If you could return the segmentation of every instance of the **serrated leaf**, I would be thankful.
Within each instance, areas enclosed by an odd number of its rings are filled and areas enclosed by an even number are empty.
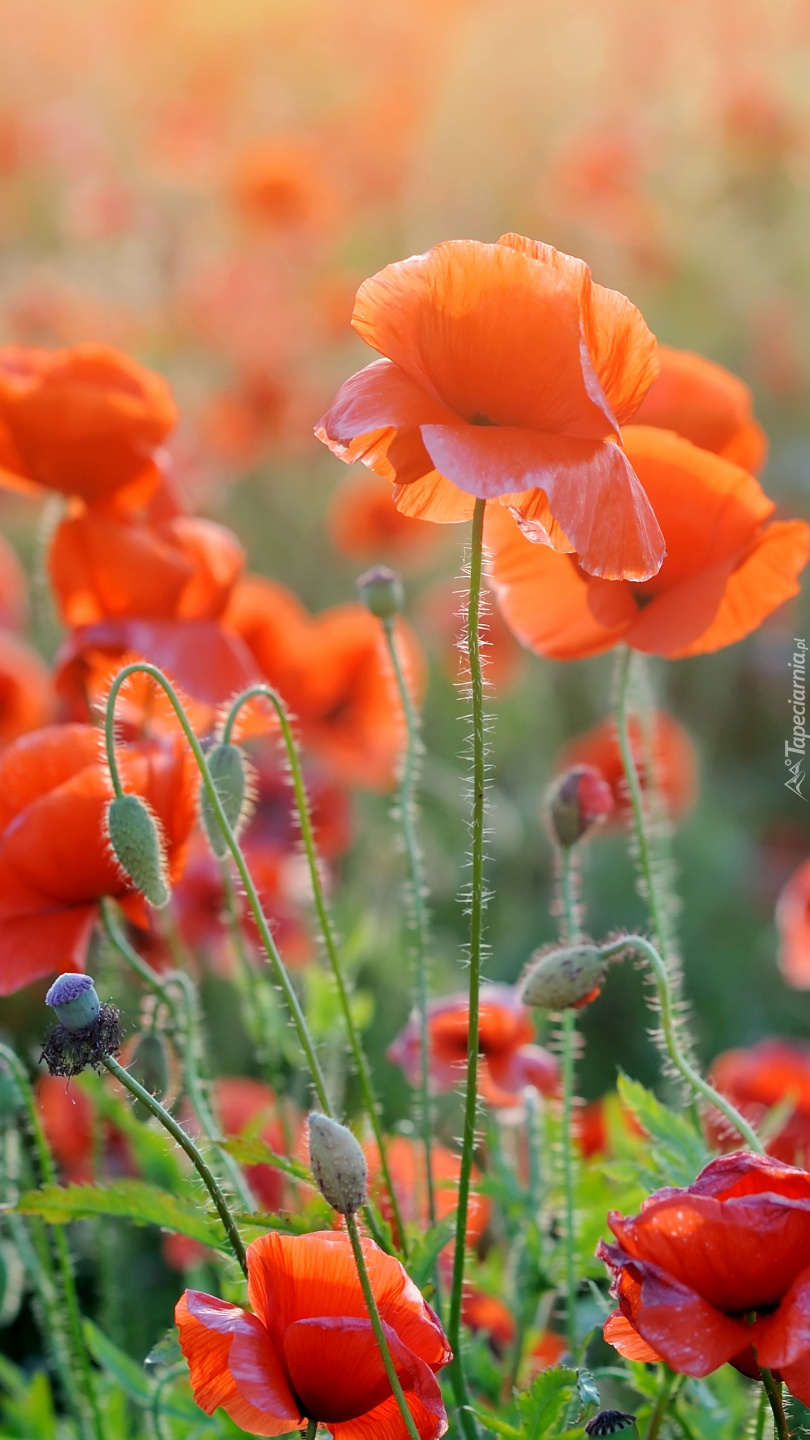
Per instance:
[[[670,1110],[659,1101],[655,1095],[638,1082],[620,1072],[616,1086],[622,1102],[655,1143],[644,1154],[644,1160],[652,1165],[659,1183],[688,1187],[712,1157],[701,1133],[687,1113]]]
[[[600,1406],[600,1394],[593,1375],[586,1369],[580,1369],[576,1387],[581,1403],[585,1405]]]
[[[558,1424],[576,1390],[577,1374],[575,1370],[563,1367],[557,1367],[543,1371],[536,1376],[528,1390],[519,1395],[518,1403],[523,1423],[523,1432],[527,1440],[544,1440]]]
[[[123,1180],[106,1187],[88,1185],[50,1186],[21,1195],[13,1209],[19,1213],[39,1216],[48,1223],[57,1225],[104,1215],[126,1218],[137,1224],[152,1224],[187,1236],[204,1245],[230,1252],[222,1225],[197,1205],[136,1180]]]
[[[242,1136],[219,1141],[217,1147],[232,1156],[239,1164],[248,1165],[268,1164],[292,1178],[312,1186],[314,1182],[310,1170],[302,1162],[277,1155],[267,1143],[259,1138]]]

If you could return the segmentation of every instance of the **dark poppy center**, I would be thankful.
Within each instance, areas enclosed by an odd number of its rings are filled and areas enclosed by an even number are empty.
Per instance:
[[[477,412],[470,418],[469,423],[478,426],[486,426],[491,427],[495,426],[495,422],[481,412]]]
[[[645,610],[653,601],[656,597],[652,594],[643,590],[637,585],[632,585],[631,590],[632,596],[637,608],[641,611]]]

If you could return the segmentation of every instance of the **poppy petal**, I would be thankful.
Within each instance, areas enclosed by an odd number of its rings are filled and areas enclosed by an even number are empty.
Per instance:
[[[403,1440],[404,1425],[397,1401],[392,1394],[378,1406],[356,1419],[336,1423],[330,1427],[334,1440]],[[407,1391],[405,1398],[421,1440],[437,1440],[446,1433],[448,1422],[444,1411],[440,1417],[432,1410],[425,1407],[418,1396],[412,1391]]]
[[[617,1283],[617,1293],[622,1311],[640,1336],[675,1370],[696,1377],[706,1376],[743,1350],[751,1339],[746,1322],[729,1317],[688,1286],[680,1283],[654,1265],[634,1259],[620,1273]],[[613,1269],[617,1247],[600,1245],[598,1253]]]
[[[83,971],[90,941],[98,914],[97,905],[86,905],[48,911],[40,910],[26,914],[0,915],[0,996],[10,995],[39,979],[58,971]],[[0,862],[0,878],[4,875]]]
[[[810,1268],[801,1273],[786,1292],[776,1311],[771,1315],[757,1321],[752,1338],[760,1365],[782,1371],[785,1367],[810,1356]]]
[[[611,442],[581,440],[506,427],[424,425],[421,430],[427,450],[437,469],[462,489],[483,498],[495,498],[522,491],[543,490],[548,509],[572,545],[584,570],[611,579],[649,579],[659,571],[666,547],[649,500],[621,448]],[[509,504],[523,517],[527,518],[527,497],[516,495]]]
[[[210,1416],[220,1406],[234,1421],[252,1434],[262,1436],[280,1436],[304,1423],[290,1391],[282,1367],[270,1344],[264,1327],[256,1317],[215,1297],[188,1290],[179,1301],[175,1311],[182,1350],[188,1362],[195,1403]],[[239,1381],[231,1370],[232,1360],[240,1374]]]
[[[644,1363],[657,1363],[663,1359],[637,1332],[631,1322],[620,1310],[616,1310],[608,1318],[603,1328],[603,1338],[616,1349],[618,1353],[627,1359]]]
[[[374,362],[352,376],[341,386],[331,407],[315,427],[315,436],[348,464],[359,460],[387,478],[392,478],[392,467],[387,458],[387,452],[396,433],[415,430],[423,423],[453,423],[458,419],[454,413],[421,387],[398,365],[386,358]]]
[[[638,424],[674,431],[702,449],[716,453],[754,473],[761,469],[767,453],[767,442],[764,433],[751,414],[752,402],[750,389],[736,376],[697,353],[659,345],[660,374],[635,418]]]
[[[445,523],[458,523],[471,520],[474,512],[475,498],[460,489],[432,467],[427,473],[413,483],[395,485],[392,494],[394,504],[401,513],[414,519]]]

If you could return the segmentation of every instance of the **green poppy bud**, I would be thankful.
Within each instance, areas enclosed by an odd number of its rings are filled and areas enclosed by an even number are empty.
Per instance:
[[[367,1196],[368,1180],[367,1164],[361,1146],[348,1128],[317,1112],[311,1112],[308,1118],[310,1163],[314,1179],[322,1195],[335,1210],[344,1215],[351,1215],[364,1204]]]
[[[606,964],[599,948],[595,945],[584,944],[537,953],[529,964],[521,982],[521,997],[525,1005],[552,1011],[559,1011],[570,1008],[579,1008],[597,998],[603,984]]]
[[[397,573],[385,566],[376,566],[363,574],[357,581],[357,587],[360,599],[373,616],[384,621],[391,620],[404,609],[404,591],[401,579]]]
[[[250,798],[246,760],[240,748],[230,743],[218,743],[212,747],[206,758],[214,787],[233,833],[237,836],[246,821],[250,808]],[[205,786],[202,782],[200,788],[200,814],[210,846],[216,856],[222,858],[229,854],[228,845],[216,816]]]
[[[159,824],[142,798],[132,793],[115,797],[110,804],[107,813],[107,828],[110,844],[116,859],[127,876],[150,904],[158,908],[165,906],[170,898],[167,869]]]

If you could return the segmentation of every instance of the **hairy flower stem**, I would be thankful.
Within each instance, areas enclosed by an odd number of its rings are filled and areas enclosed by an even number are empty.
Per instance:
[[[180,1046],[185,1090],[205,1138],[215,1142],[221,1130],[209,1107],[198,1070],[197,1008],[194,987],[189,977],[182,971],[171,972],[165,979],[156,973],[129,943],[117,922],[113,901],[104,898],[100,907],[102,928],[110,945],[168,1009],[174,1029],[181,1038]],[[221,1152],[220,1162],[244,1207],[249,1210],[256,1208],[253,1197],[239,1165],[225,1152]],[[173,991],[176,986],[183,999],[180,1005]]]
[[[283,994],[308,1066],[320,1107],[325,1114],[332,1116],[332,1108],[320,1062],[298,997],[277,947],[242,851],[231,827],[214,783],[200,742],[189,723],[182,705],[172,685],[157,667],[146,662],[133,662],[118,673],[110,689],[105,719],[105,734],[107,757],[111,780],[116,796],[123,794],[116,757],[114,721],[116,700],[121,687],[132,673],[147,674],[163,689],[173,708],[198,767],[209,803],[234,861],[277,983]]]
[[[399,1409],[410,1440],[420,1440],[420,1436],[409,1408],[391,1356],[379,1311],[372,1289],[362,1250],[357,1224],[354,1214],[347,1214],[345,1218],[346,1227],[350,1238],[353,1254],[370,1321],[390,1385]]]
[[[235,1257],[245,1275],[247,1275],[247,1265],[245,1248],[233,1217],[219,1184],[194,1142],[157,1099],[111,1056],[106,1056],[103,1061],[106,1068],[134,1097],[140,1101],[161,1124],[188,1156],[198,1173],[210,1195],[224,1228]]]
[[[662,958],[655,946],[643,936],[627,934],[619,936],[600,948],[601,957],[608,961],[628,951],[634,951],[646,960],[652,972],[656,990],[662,1030],[667,1053],[672,1064],[694,1093],[720,1111],[733,1128],[738,1132],[752,1151],[763,1154],[764,1147],[758,1135],[730,1101],[716,1090],[700,1073],[680,1045],[675,1017],[675,1006],[671,991],[670,975]]]
[[[388,1163],[378,1104],[369,1067],[351,1009],[351,999],[340,961],[336,940],[324,894],[310,810],[298,750],[286,708],[280,696],[268,685],[255,685],[239,695],[231,706],[223,731],[223,743],[230,743],[232,731],[239,711],[250,699],[262,697],[270,702],[278,718],[286,751],[301,834],[307,861],[316,912],[325,949],[334,981],[356,1071],[360,1084],[365,1107],[375,1138],[386,1188],[390,1198],[392,1215],[403,1255],[407,1258],[407,1239],[398,1201]]]
[[[479,1005],[485,901],[484,872],[485,814],[485,739],[484,682],[479,628],[483,561],[483,535],[486,500],[476,499],[472,526],[466,636],[469,657],[472,730],[471,876],[469,894],[469,1000],[466,1091],[449,1314],[448,1337],[453,1352],[450,1373],[459,1410],[459,1420],[469,1440],[478,1434],[474,1419],[467,1407],[469,1400],[461,1357],[461,1313],[471,1172],[476,1139],[476,1127],[479,1053]]]
[[[70,1361],[67,1374],[60,1375],[68,1402],[78,1419],[82,1435],[95,1440],[105,1440],[102,1420],[98,1405],[93,1370],[85,1341],[69,1246],[63,1228],[55,1225],[51,1230],[56,1266],[53,1282],[56,1290],[55,1305],[66,1322]],[[0,1043],[0,1059],[12,1076],[21,1098],[42,1182],[46,1186],[57,1185],[57,1176],[52,1157],[39,1117],[35,1100],[25,1068],[13,1050]],[[71,1366],[77,1366],[80,1395],[76,1394],[76,1375]],[[45,1319],[47,1325],[54,1323],[51,1312],[47,1309]],[[51,1286],[46,1284],[45,1293]],[[46,1281],[51,1278],[43,1274]]]
[[[315,1440],[319,1422],[311,1418],[308,1422],[304,1438],[304,1440]]]
[[[575,1179],[573,1119],[575,1079],[576,1027],[576,1010],[568,1008],[563,1012],[561,1026],[561,1063],[563,1090],[561,1146],[563,1179],[566,1306],[566,1331],[572,1364],[576,1362],[577,1346],[575,1297],[576,1291],[576,1222],[574,1201]],[[565,936],[569,944],[576,944],[581,937],[578,906],[576,863],[572,846],[560,850],[560,880]]]
[[[769,1369],[760,1369],[763,1385],[774,1416],[774,1440],[790,1440],[790,1433],[784,1410],[781,1383],[777,1383]]]
[[[422,745],[417,717],[396,642],[395,621],[392,617],[382,622],[388,652],[394,675],[407,736],[398,803],[399,817],[409,873],[408,894],[416,975],[416,994],[420,1047],[419,1115],[424,1154],[429,1223],[435,1225],[436,1215],[432,1160],[431,1107],[429,1085],[428,1013],[428,951],[429,931],[424,870],[416,826],[417,816],[416,789]]]

